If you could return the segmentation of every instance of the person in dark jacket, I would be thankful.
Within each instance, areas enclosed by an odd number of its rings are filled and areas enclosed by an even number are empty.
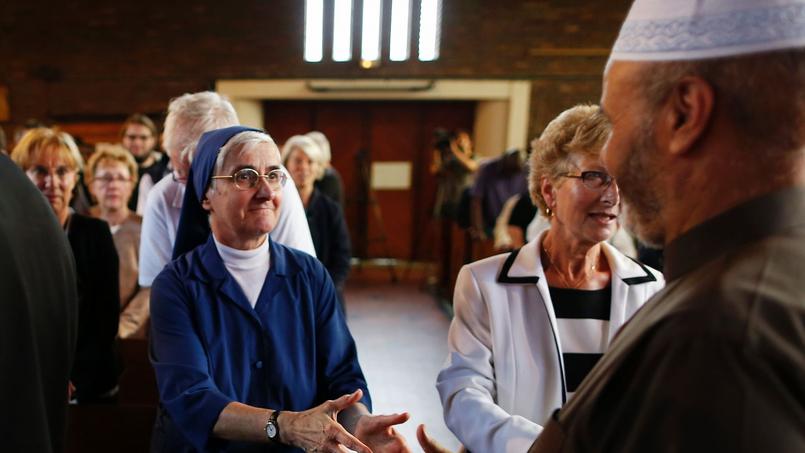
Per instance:
[[[78,314],[75,267],[68,243],[50,207],[30,181],[6,155],[0,157],[0,181],[4,182],[0,196],[0,292],[3,301],[0,327],[0,388],[4,389],[0,401],[8,422],[0,424],[0,437],[3,451],[58,452],[63,449],[68,381],[74,355]]]
[[[318,259],[324,264],[336,287],[342,308],[344,308],[343,288],[350,269],[351,248],[349,235],[343,213],[338,204],[318,190],[314,184],[323,167],[321,150],[313,140],[306,136],[293,136],[284,145],[282,154],[283,162],[290,174],[302,199]]]
[[[101,220],[74,213],[69,207],[83,162],[74,141],[67,133],[48,128],[37,128],[28,132],[15,147],[11,157],[17,163],[46,198],[68,238],[75,259],[78,289],[79,315],[78,335],[70,381],[74,387],[71,399],[78,403],[98,403],[113,402],[116,398],[119,367],[116,341],[119,319],[118,258],[108,224]]]

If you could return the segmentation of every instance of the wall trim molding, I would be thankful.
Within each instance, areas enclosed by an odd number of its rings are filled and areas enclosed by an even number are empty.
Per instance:
[[[527,144],[527,140],[531,91],[531,80],[515,79],[363,79],[222,79],[215,82],[216,91],[230,97],[244,125],[263,127],[262,101],[275,100],[387,100],[392,101],[463,100],[478,101],[474,131],[477,149],[484,155],[495,155],[508,148],[516,147],[524,149]],[[479,111],[488,111],[492,105],[502,106],[505,102],[505,114],[501,119],[494,115],[478,115]]]

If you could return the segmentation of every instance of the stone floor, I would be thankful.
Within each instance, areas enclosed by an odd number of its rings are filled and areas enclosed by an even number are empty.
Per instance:
[[[345,292],[349,325],[357,344],[360,359],[373,400],[374,412],[380,414],[406,411],[411,414],[411,420],[398,428],[408,441],[412,451],[417,452],[421,451],[415,436],[416,427],[421,423],[425,424],[430,434],[449,448],[456,450],[459,444],[443,422],[441,404],[435,386],[436,377],[446,357],[446,340],[449,323],[448,317],[429,294],[421,291],[417,282],[390,283],[387,275],[379,274],[369,275],[361,271],[352,273]]]

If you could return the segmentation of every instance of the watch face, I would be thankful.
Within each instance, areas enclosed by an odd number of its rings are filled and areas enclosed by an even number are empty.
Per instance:
[[[277,433],[277,428],[275,424],[273,423],[268,423],[266,427],[266,433],[269,439],[273,439],[276,437]]]

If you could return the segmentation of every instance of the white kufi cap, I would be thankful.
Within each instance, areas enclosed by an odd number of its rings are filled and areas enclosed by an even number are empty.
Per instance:
[[[610,60],[654,61],[697,60],[805,47],[805,0],[635,0],[614,44]]]

